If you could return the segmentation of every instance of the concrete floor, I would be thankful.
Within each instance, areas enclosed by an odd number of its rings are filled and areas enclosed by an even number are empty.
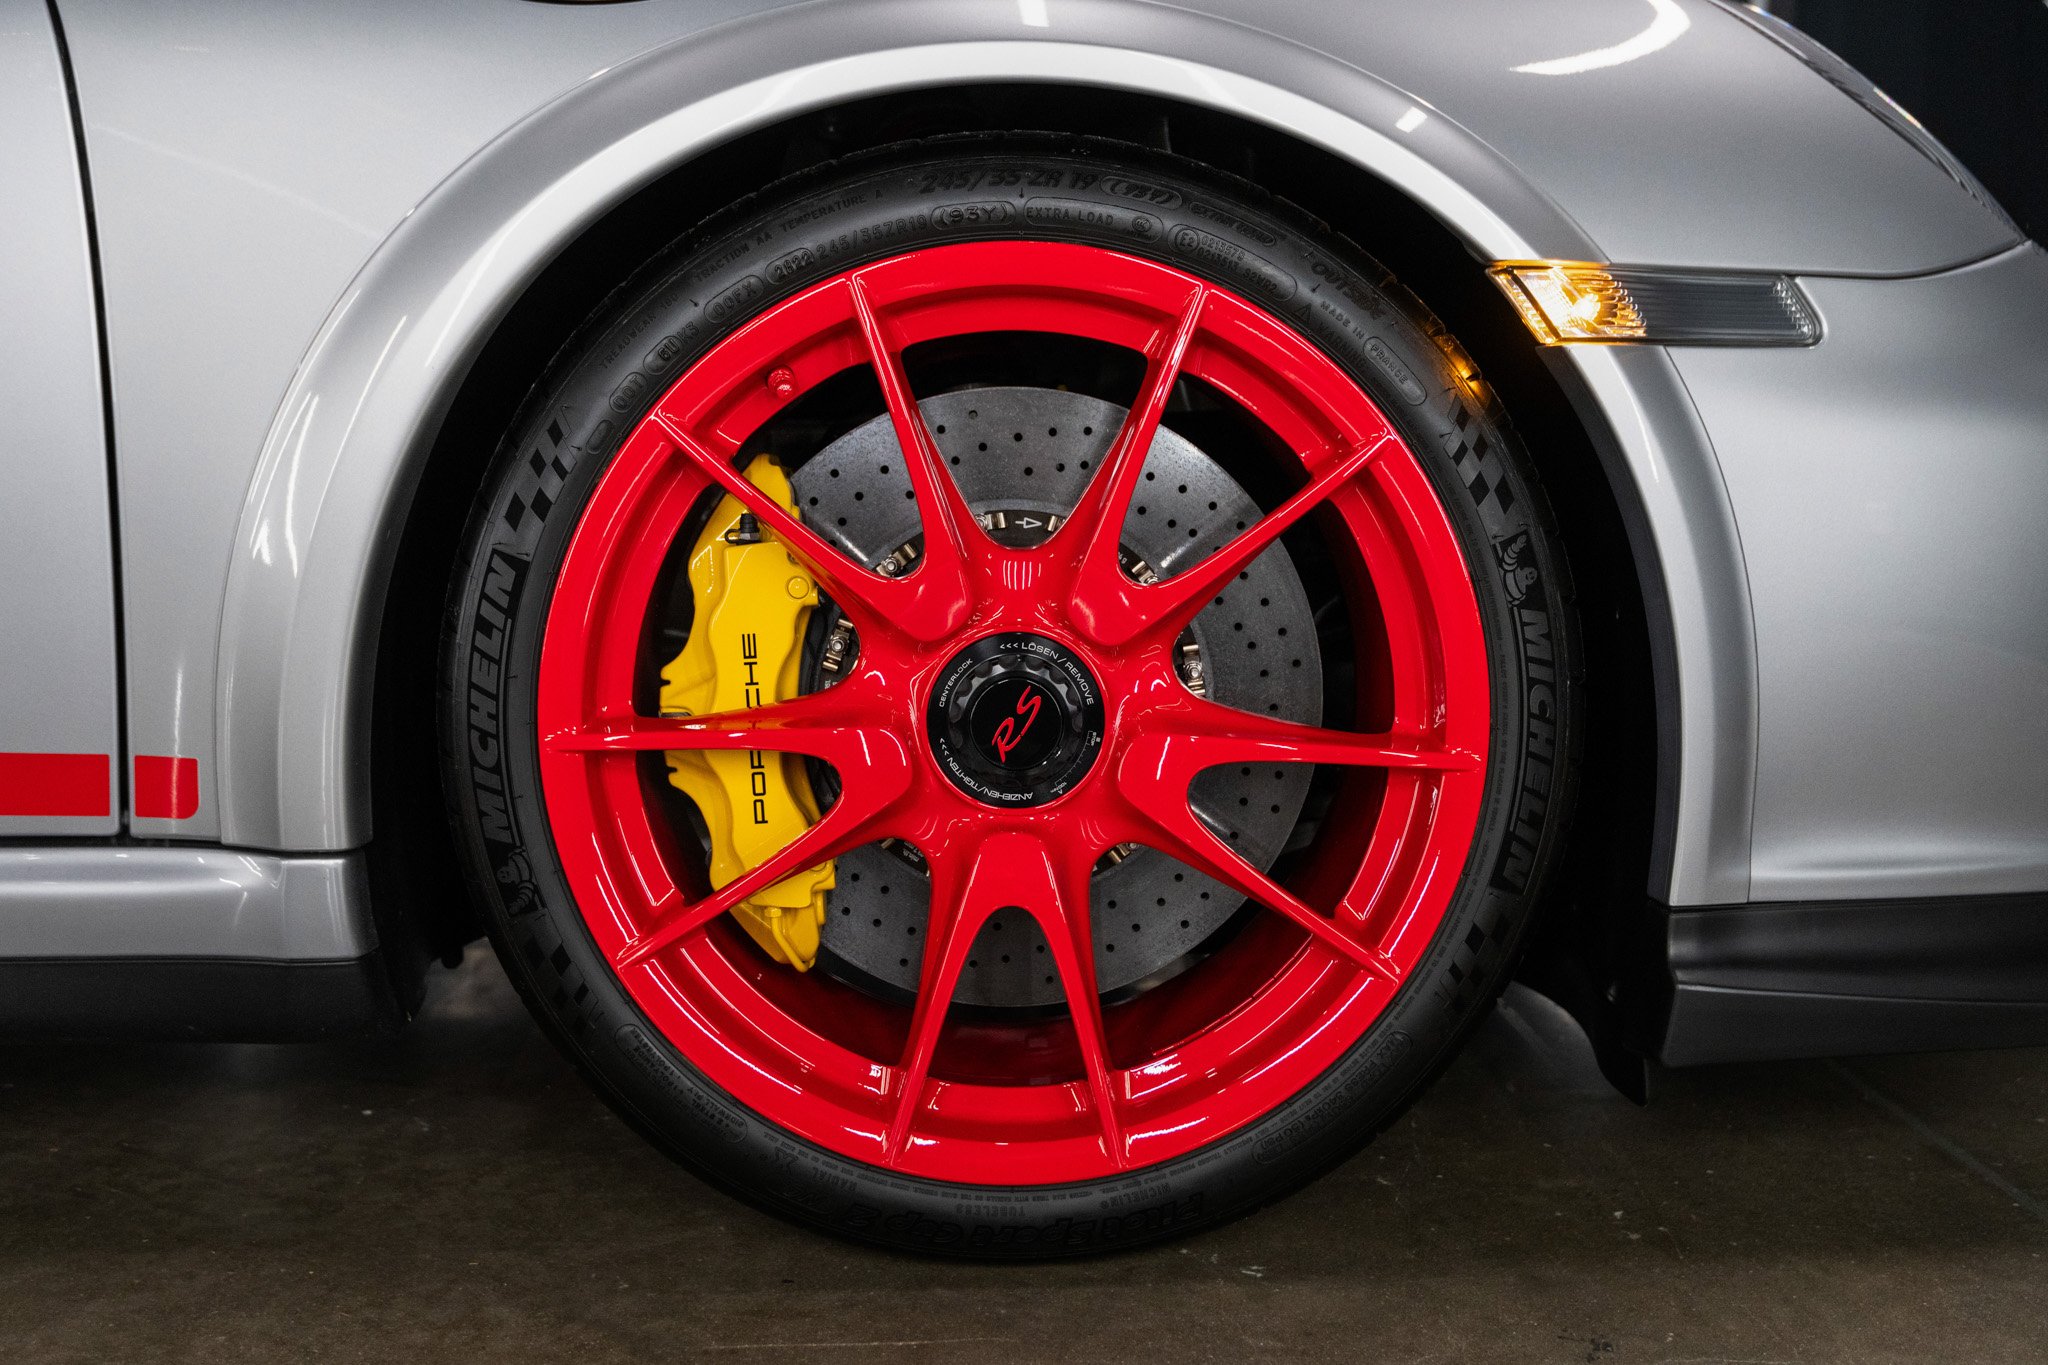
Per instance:
[[[1580,1042],[1545,1004],[1516,993],[1413,1115],[1331,1178],[1252,1220],[1194,1239],[1098,1262],[1027,1268],[957,1267],[857,1250],[794,1230],[715,1194],[647,1148],[588,1094],[532,1026],[486,954],[441,981],[428,1015],[397,1040],[315,1048],[0,1048],[0,1362],[61,1361],[996,1361],[1799,1362],[2002,1362],[2048,1360],[2048,1051],[1747,1067],[1665,1074],[1651,1109],[1632,1108],[1600,1083]]]

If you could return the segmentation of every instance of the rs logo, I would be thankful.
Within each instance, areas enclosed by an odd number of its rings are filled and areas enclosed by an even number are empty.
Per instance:
[[[1021,742],[1037,717],[1041,706],[1041,696],[1035,688],[1026,688],[1016,704],[1016,716],[1004,718],[992,734],[991,741],[997,752],[999,761],[1006,763],[1010,752]]]

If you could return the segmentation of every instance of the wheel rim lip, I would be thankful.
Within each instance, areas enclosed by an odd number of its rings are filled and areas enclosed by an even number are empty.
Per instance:
[[[1126,1153],[1107,1154],[1092,1124],[1063,1122],[1087,1104],[1087,1081],[1035,1086],[994,1086],[933,1078],[918,1132],[891,1167],[899,1173],[974,1184],[1050,1184],[1106,1176],[1181,1156],[1249,1124],[1298,1094],[1367,1032],[1399,990],[1306,941],[1292,961],[1211,1026],[1118,1077],[1129,1121]],[[619,976],[646,1021],[711,1082],[766,1120],[845,1157],[880,1165],[892,1068],[791,1020],[702,932]],[[1423,680],[1396,678],[1395,712],[1441,711],[1447,737],[1484,758],[1491,695],[1478,609],[1464,557],[1429,478],[1397,435],[1390,454],[1331,500],[1389,611],[1388,636],[1404,635],[1425,664]],[[652,413],[638,420],[582,509],[547,611],[538,693],[540,729],[589,712],[594,676],[618,668],[616,642],[636,636],[652,589],[634,528],[651,520],[650,503],[694,500],[710,483],[692,471],[661,481],[663,437]],[[1068,316],[1073,329],[1124,315],[1118,337],[1133,339],[1162,299],[1196,280],[1162,264],[1098,248],[1039,242],[986,242],[930,247],[859,268],[866,277],[923,287],[926,307],[904,310],[905,346],[956,325],[960,297],[986,303],[1004,287],[1028,293],[1030,316]],[[540,769],[551,837],[597,951],[613,962],[673,883],[631,759],[541,752]],[[1344,899],[1369,893],[1383,953],[1409,981],[1446,910],[1469,851],[1485,772],[1389,773],[1379,814]],[[655,402],[739,445],[781,404],[802,396],[848,347],[817,325],[817,298],[842,275],[772,305],[709,348]],[[1369,395],[1306,339],[1247,299],[1207,286],[1231,306],[1226,335],[1187,365],[1271,426],[1332,439],[1373,423],[1393,429]],[[1077,646],[1055,622],[1001,621],[933,649],[913,704],[920,713],[934,673],[975,639],[1022,629]],[[811,378],[765,408],[760,393],[735,393],[766,357],[795,360]],[[1307,413],[1252,406],[1284,372]],[[1070,309],[1047,304],[1077,291],[1045,280],[1112,280],[1111,288]],[[1106,751],[1075,788],[1101,779]]]

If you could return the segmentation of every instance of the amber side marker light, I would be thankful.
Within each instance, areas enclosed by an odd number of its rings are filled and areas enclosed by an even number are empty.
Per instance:
[[[1821,320],[1795,281],[1787,276],[1684,272],[1561,261],[1499,262],[1489,272],[1541,344],[1641,344],[1759,346],[1811,346],[1822,338]]]

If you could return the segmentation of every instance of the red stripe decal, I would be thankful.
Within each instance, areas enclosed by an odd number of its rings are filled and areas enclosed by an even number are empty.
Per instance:
[[[0,817],[104,817],[111,814],[111,758],[104,754],[0,753]]]
[[[199,767],[197,758],[147,755],[137,755],[134,760],[133,814],[138,818],[184,820],[192,817],[199,808]]]

